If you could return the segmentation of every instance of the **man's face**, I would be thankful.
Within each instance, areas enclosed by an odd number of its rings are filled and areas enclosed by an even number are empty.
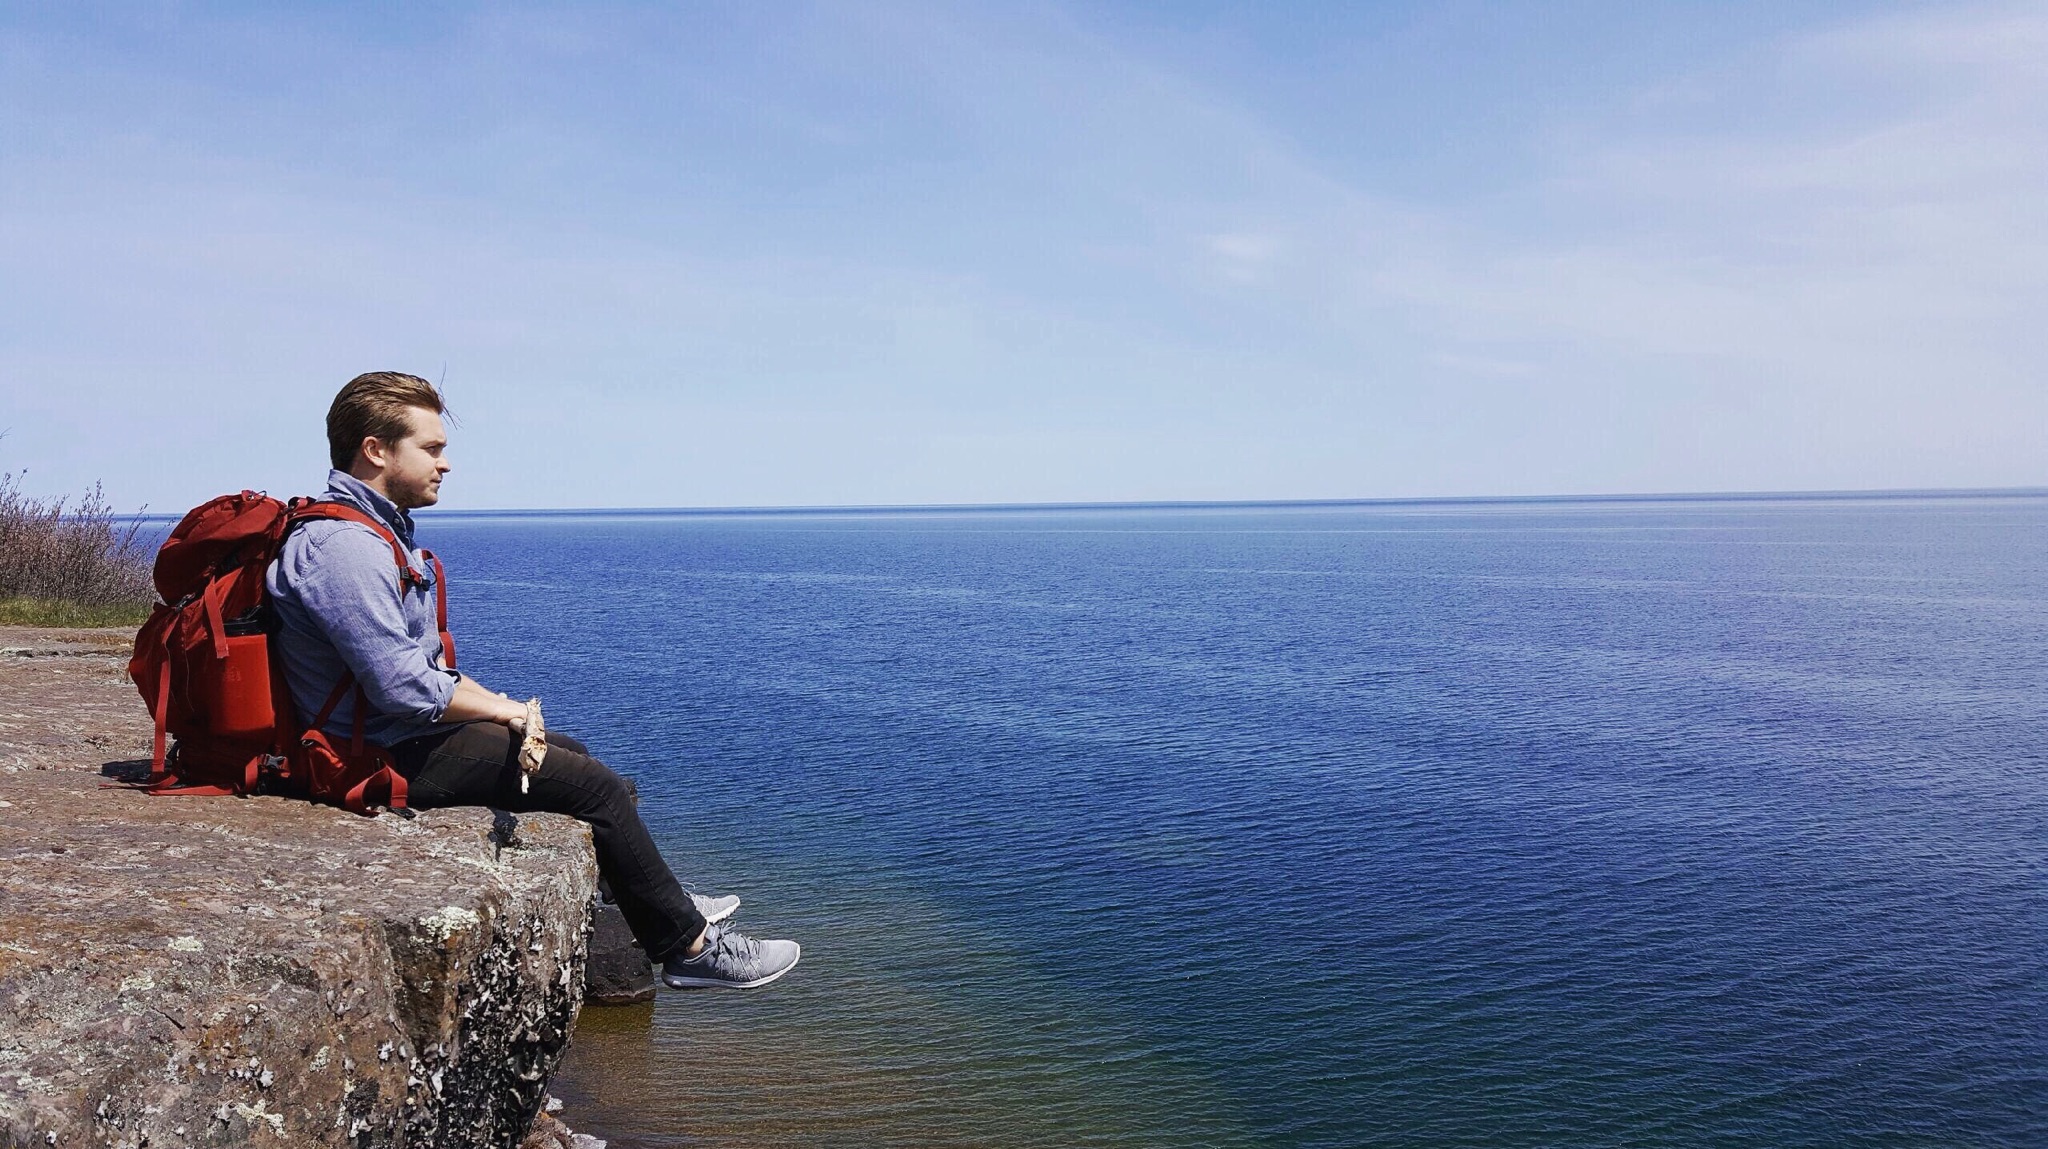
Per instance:
[[[408,510],[437,503],[442,476],[452,468],[444,456],[447,440],[443,419],[437,412],[423,408],[407,408],[409,432],[393,444],[371,439],[382,447],[382,490],[399,508]]]

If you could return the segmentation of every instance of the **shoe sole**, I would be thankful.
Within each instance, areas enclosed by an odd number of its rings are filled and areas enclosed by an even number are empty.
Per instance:
[[[736,982],[720,979],[687,977],[667,975],[660,975],[664,984],[673,989],[711,988],[748,989],[766,985],[785,975],[800,963],[801,953],[800,948],[797,957],[786,966],[764,977],[749,982]]]

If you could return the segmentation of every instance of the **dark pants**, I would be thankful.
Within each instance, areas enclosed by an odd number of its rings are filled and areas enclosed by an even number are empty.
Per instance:
[[[520,791],[519,738],[502,724],[472,721],[390,747],[398,769],[409,781],[408,805],[421,809],[480,805],[516,813],[552,812],[570,815],[591,825],[599,870],[637,940],[656,962],[694,940],[706,923],[661,856],[635,808],[633,786],[591,755],[579,740],[548,732],[549,749],[526,794]]]

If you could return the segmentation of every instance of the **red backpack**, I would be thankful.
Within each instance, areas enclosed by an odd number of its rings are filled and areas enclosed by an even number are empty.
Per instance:
[[[154,583],[162,600],[138,634],[128,671],[155,720],[152,771],[143,788],[153,794],[200,795],[283,793],[335,804],[362,814],[374,803],[404,809],[407,785],[384,748],[363,740],[367,701],[351,673],[345,672],[308,728],[300,728],[282,670],[268,648],[276,622],[263,581],[289,530],[308,520],[339,519],[369,527],[388,543],[400,571],[401,594],[425,589],[398,538],[380,522],[350,504],[297,498],[286,503],[249,490],[215,499],[190,511],[176,526],[155,559]],[[454,667],[455,649],[448,627],[444,571],[432,552],[422,551],[434,571],[437,617],[445,665]],[[344,741],[331,738],[321,728],[352,687],[355,694],[353,735]]]

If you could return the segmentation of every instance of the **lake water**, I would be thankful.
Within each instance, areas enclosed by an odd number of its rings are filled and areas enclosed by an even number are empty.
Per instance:
[[[1986,497],[733,516],[429,517],[421,537],[448,561],[465,666],[499,689],[544,696],[551,721],[640,782],[644,812],[687,885],[744,896],[740,928],[804,942],[802,965],[757,993],[669,993],[639,1010],[587,1010],[558,1087],[573,1122],[622,1146],[904,1145],[1085,1146],[2045,1145],[2048,1127],[2048,500]]]

